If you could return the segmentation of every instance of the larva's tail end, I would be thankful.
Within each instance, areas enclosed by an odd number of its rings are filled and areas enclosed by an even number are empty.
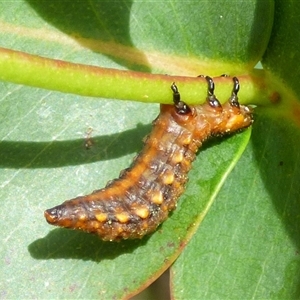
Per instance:
[[[57,222],[59,218],[59,212],[57,208],[55,206],[54,208],[48,209],[44,212],[44,217],[45,217],[47,222],[52,225],[56,225]]]
[[[64,227],[68,228],[73,227],[74,223],[73,225],[72,219],[69,218],[68,212],[65,206],[62,204],[46,210],[44,213],[46,220],[49,224],[56,226]]]
[[[78,206],[73,207],[69,205],[68,201],[65,202],[52,208],[45,210],[44,215],[45,217],[47,222],[52,225],[67,228],[79,229],[89,231],[91,231],[86,228],[87,225],[85,221],[86,221],[87,217],[84,211],[80,210]]]

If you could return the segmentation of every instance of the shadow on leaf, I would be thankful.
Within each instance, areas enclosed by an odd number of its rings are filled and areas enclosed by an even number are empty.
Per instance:
[[[142,147],[142,139],[151,131],[151,125],[139,125],[133,129],[111,135],[96,137],[90,139],[92,145],[88,148],[85,147],[86,139],[80,139],[69,141],[37,142],[7,141],[0,142],[0,167],[11,168],[51,168],[89,163],[117,158],[128,154],[138,152]]]
[[[150,236],[145,237],[140,240],[129,240],[117,242],[104,242],[98,237],[87,233],[60,228],[58,228],[49,232],[47,236],[35,241],[28,246],[28,250],[33,258],[38,259],[72,259],[89,260],[99,262],[106,259],[113,259],[124,253],[131,253],[138,247],[147,243]]]

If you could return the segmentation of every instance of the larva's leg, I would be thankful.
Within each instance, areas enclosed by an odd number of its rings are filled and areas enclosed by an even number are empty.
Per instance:
[[[240,107],[237,94],[238,94],[240,87],[239,81],[237,77],[233,77],[233,88],[231,96],[229,99],[230,105],[237,108],[241,108]]]
[[[208,102],[211,107],[220,109],[221,110],[222,110],[222,106],[219,101],[216,97],[214,93],[214,91],[215,87],[214,82],[212,78],[208,76],[205,76],[205,78],[208,84],[207,95],[206,101]]]
[[[179,91],[178,92],[178,88],[175,83],[174,81],[171,86],[171,88],[173,92],[173,101],[175,105],[175,108],[177,113],[183,115],[181,114],[186,114],[191,113],[191,109],[190,108],[185,102],[181,101],[181,97]]]
[[[181,99],[180,93],[179,93],[177,85],[176,85],[174,81],[171,86],[171,88],[173,92],[173,101],[176,106],[180,101],[180,97]]]

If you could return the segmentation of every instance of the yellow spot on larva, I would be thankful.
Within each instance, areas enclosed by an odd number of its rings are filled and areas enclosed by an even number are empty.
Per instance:
[[[153,203],[159,205],[163,203],[163,195],[161,191],[155,191],[154,193],[153,191],[152,197],[151,199]]]
[[[184,188],[180,182],[176,181],[174,181],[173,185],[174,191],[175,189],[177,193],[177,189],[178,190],[184,189]]]
[[[146,230],[148,227],[148,223],[144,222],[142,226],[142,228]]]
[[[186,135],[188,136],[183,136],[181,141],[183,145],[189,145],[190,144],[192,140],[192,136],[190,135]]]
[[[172,184],[174,181],[174,173],[172,171],[168,170],[164,173],[166,174],[163,174],[163,183],[166,185]]]
[[[122,227],[121,226],[120,224],[117,228],[116,226],[116,230],[119,234],[120,233],[124,231]]]
[[[95,214],[96,219],[100,222],[105,222],[107,219],[107,214],[105,213],[99,213]]]
[[[83,213],[80,213],[78,216],[78,221],[86,221],[87,219],[87,215]]]
[[[143,219],[147,218],[149,215],[149,209],[145,207],[139,207],[141,208],[136,208],[135,213],[138,216]]]
[[[183,158],[183,153],[179,152],[176,153],[175,152],[172,158],[172,162],[176,164],[177,163],[178,163],[182,162]]]
[[[89,223],[89,227],[94,229],[98,229],[100,226],[99,222],[95,221],[92,221]]]
[[[168,206],[163,204],[160,208],[162,211],[167,211],[168,210]]]
[[[118,220],[120,223],[125,223],[129,221],[129,214],[125,212],[121,212],[123,213],[119,213],[115,215],[115,216]]]

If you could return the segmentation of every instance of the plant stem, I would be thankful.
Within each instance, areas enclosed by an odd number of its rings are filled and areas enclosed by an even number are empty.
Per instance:
[[[207,93],[207,84],[205,79],[197,77],[174,76],[128,71],[91,66],[46,58],[22,52],[4,48],[0,48],[0,80],[63,92],[87,96],[136,101],[151,103],[172,103],[172,93],[170,87],[175,80],[183,99],[187,104],[204,103]],[[261,70],[246,75],[238,76],[241,86],[239,97],[241,103],[248,104],[270,104],[270,97],[276,92],[270,88],[266,88],[265,81],[265,73]],[[218,77],[214,79],[216,87],[216,93],[221,102],[226,102],[232,90],[232,79],[229,77]]]

